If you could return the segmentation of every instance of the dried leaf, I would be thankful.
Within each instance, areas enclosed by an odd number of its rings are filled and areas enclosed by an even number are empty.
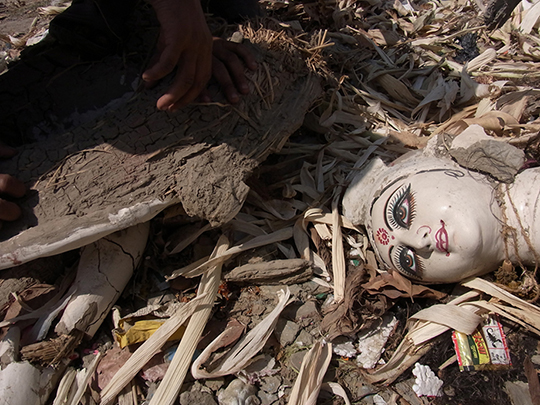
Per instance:
[[[315,343],[310,351],[306,355],[303,360],[299,374],[293,386],[289,399],[288,405],[316,405],[319,392],[322,384],[322,380],[332,357],[332,344],[323,341]]]
[[[109,382],[101,393],[101,405],[105,405],[111,403],[120,392],[137,374],[148,362],[155,354],[159,352],[168,339],[200,306],[204,304],[203,299],[205,296],[201,294],[187,304],[183,306],[170,318],[147,340],[143,343],[123,365]]]
[[[221,279],[221,271],[222,261],[218,261],[213,267],[209,267],[207,272],[202,275],[197,295],[201,297],[201,303],[205,307],[197,310],[190,319],[183,337],[172,360],[163,380],[150,401],[150,405],[173,405],[177,398],[190,365],[198,342],[209,318],[218,290]],[[223,234],[218,241],[218,242],[210,260],[221,255],[227,250],[229,241]]]
[[[249,364],[251,360],[262,348],[270,336],[273,332],[279,316],[283,310],[290,302],[290,291],[287,286],[286,291],[281,290],[278,294],[279,302],[269,315],[265,318],[222,357],[218,360],[217,364],[208,367],[204,370],[202,366],[208,359],[213,352],[222,346],[222,340],[227,331],[221,333],[214,341],[210,343],[198,357],[193,364],[191,370],[194,378],[216,378],[222,376],[238,373]],[[207,370],[211,367],[210,371]]]

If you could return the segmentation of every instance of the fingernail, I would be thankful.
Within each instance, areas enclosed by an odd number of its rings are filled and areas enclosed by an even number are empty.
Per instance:
[[[240,84],[240,89],[243,94],[247,94],[249,91],[249,86],[246,84],[242,84],[241,86]]]

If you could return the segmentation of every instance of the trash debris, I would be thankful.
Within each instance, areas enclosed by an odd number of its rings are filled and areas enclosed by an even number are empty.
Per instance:
[[[333,353],[337,355],[342,357],[349,358],[355,357],[357,353],[357,349],[354,346],[352,342],[348,341],[341,343],[334,343],[333,346]]]
[[[0,404],[5,405],[45,404],[48,397],[54,388],[53,380],[58,371],[51,368],[41,370],[28,362],[12,362],[0,371],[0,391],[2,394],[0,397]],[[32,386],[35,389],[27,389]]]
[[[442,392],[441,388],[443,383],[428,366],[416,363],[412,371],[413,374],[416,378],[414,386],[413,384],[413,389],[417,396],[428,396],[432,397],[437,396],[442,396]]]
[[[264,345],[274,329],[280,314],[289,303],[290,293],[288,287],[285,291],[281,290],[278,294],[279,298],[279,302],[269,315],[263,320],[245,336],[239,340],[237,344],[221,357],[217,363],[208,365],[203,370],[202,366],[207,361],[214,350],[222,347],[222,338],[226,335],[227,331],[218,336],[199,356],[192,365],[191,370],[194,378],[213,378],[237,373],[246,367]]]
[[[312,275],[311,265],[308,261],[301,259],[290,259],[288,260],[281,260],[267,261],[259,263],[252,263],[237,267],[225,275],[225,280],[229,282],[242,283],[275,284],[298,284],[310,279]]]
[[[75,282],[67,294],[71,297],[64,310],[62,315],[54,330],[59,334],[68,334],[75,329],[83,332],[90,337],[94,335],[131,277],[135,268],[142,256],[147,241],[150,223],[146,222],[118,232],[85,247],[82,252]]]
[[[211,103],[196,103],[174,114],[155,111],[155,97],[170,85],[167,78],[154,89],[133,92],[158,29],[141,8],[126,53],[87,65],[50,57],[44,42],[19,57],[22,47],[40,38],[50,17],[43,16],[18,32],[6,32],[15,18],[37,14],[28,2],[8,2],[1,7],[0,50],[0,88],[0,116],[7,141],[32,140],[11,160],[0,160],[0,173],[18,173],[28,187],[21,223],[3,223],[0,232],[0,267],[17,266],[9,277],[24,278],[24,271],[34,258],[55,254],[59,280],[25,279],[25,286],[47,284],[51,289],[38,304],[0,279],[7,305],[2,301],[0,356],[2,371],[29,361],[40,372],[52,364],[60,370],[38,400],[44,403],[48,391],[56,395],[53,405],[77,402],[134,404],[215,403],[226,390],[234,391],[230,400],[249,404],[308,403],[329,399],[349,403],[373,402],[377,404],[480,403],[488,392],[492,405],[536,403],[540,325],[536,212],[520,210],[536,198],[540,155],[538,5],[522,1],[495,30],[484,27],[493,3],[369,1],[325,2],[260,1],[272,18],[238,25],[234,38],[253,50],[260,69],[247,72],[251,93],[232,106],[219,96]],[[457,198],[468,209],[484,189],[492,205],[474,210],[474,218],[457,223],[424,208],[443,194],[441,181],[425,200],[412,184],[389,197],[395,185],[391,179],[372,196],[387,207],[366,203],[360,212],[380,215],[380,226],[352,220],[342,190],[370,165],[386,174],[406,163],[415,156],[451,162],[441,168],[412,164],[405,176],[443,175],[457,181],[475,179],[472,196]],[[115,238],[114,233],[141,223],[150,225],[150,238],[133,276],[99,305],[66,310],[72,319],[56,324],[68,304],[80,299],[79,291],[70,288],[82,252],[82,265],[93,246],[103,246]],[[395,243],[399,235],[434,214],[441,260],[454,259],[462,235],[471,248],[478,239],[469,231],[477,218],[494,212],[499,224],[481,236],[503,235],[487,255],[456,264],[455,269],[431,280],[428,248]],[[505,340],[514,360],[511,370],[461,374],[448,337],[454,329],[462,341],[483,341],[487,354]],[[58,92],[65,84],[83,95],[86,82],[93,87],[84,98],[93,106],[95,93],[107,99],[97,75],[110,87],[121,81],[129,92],[98,111],[80,109],[74,117],[57,114]],[[417,387],[421,393],[444,395],[440,400],[415,396],[411,369],[417,361],[430,367],[419,371]],[[232,26],[209,17],[214,33],[229,35]],[[96,352],[102,352],[96,371],[97,384],[86,382]],[[103,287],[83,281],[79,273],[76,283],[98,297]],[[371,197],[369,186],[360,187],[356,203]],[[429,382],[433,369],[444,382],[444,390]],[[286,285],[293,300],[274,296]],[[112,277],[124,273],[114,266],[103,272]],[[108,314],[116,298],[112,335]],[[8,80],[10,74],[22,68],[21,80]],[[483,324],[487,317],[496,314],[499,323]],[[115,249],[114,259],[120,259],[125,249]]]
[[[373,329],[367,330],[358,336],[358,351],[359,353],[356,360],[359,365],[365,369],[374,369],[378,363],[388,339],[395,329],[398,322],[396,317],[384,316],[380,325]]]

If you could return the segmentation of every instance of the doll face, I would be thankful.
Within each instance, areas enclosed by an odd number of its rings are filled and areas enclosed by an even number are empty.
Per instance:
[[[484,273],[495,269],[500,260],[503,249],[500,229],[498,205],[493,201],[493,189],[489,185],[475,179],[463,170],[433,170],[415,174],[391,183],[373,203],[371,209],[371,228],[373,241],[380,256],[386,265],[397,270],[408,277],[425,282],[455,282],[470,276]]]

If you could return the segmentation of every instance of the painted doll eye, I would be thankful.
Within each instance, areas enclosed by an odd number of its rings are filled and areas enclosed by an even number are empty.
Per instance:
[[[401,228],[409,229],[415,216],[415,204],[414,195],[411,191],[411,187],[410,184],[401,187],[392,194],[387,201],[385,209],[385,222],[390,229]]]
[[[414,250],[404,245],[400,245],[395,248],[391,255],[394,264],[398,270],[406,276],[418,279],[422,279],[423,269],[423,265],[420,258],[416,254]]]

